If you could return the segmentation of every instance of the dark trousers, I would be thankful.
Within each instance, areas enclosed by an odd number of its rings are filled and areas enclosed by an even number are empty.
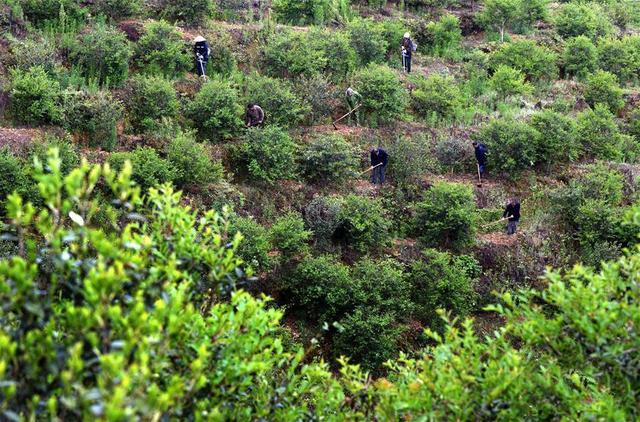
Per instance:
[[[201,60],[196,57],[195,62],[197,74],[199,76],[204,76],[206,73],[206,68],[208,60]]]
[[[518,221],[508,221],[507,228],[507,233],[508,235],[512,235],[516,233]]]
[[[485,169],[485,165],[483,162],[482,164],[478,163],[479,172],[481,177],[484,175]]]
[[[402,57],[403,65],[404,70],[408,73],[412,72],[411,71],[411,59],[412,59],[411,55],[404,55],[403,53]]]
[[[384,183],[385,179],[385,167],[387,166],[382,165],[373,169],[372,173],[372,177],[371,179],[373,184],[380,184]]]

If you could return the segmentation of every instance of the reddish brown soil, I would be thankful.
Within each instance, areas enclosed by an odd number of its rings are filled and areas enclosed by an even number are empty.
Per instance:
[[[41,129],[9,128],[0,128],[0,147],[8,147],[13,153],[19,154],[25,150],[34,140],[41,137],[44,133]]]

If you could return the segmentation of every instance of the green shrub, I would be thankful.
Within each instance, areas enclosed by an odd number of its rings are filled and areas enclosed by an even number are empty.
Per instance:
[[[342,81],[355,69],[357,60],[356,52],[347,33],[324,29],[325,30],[315,29],[308,34],[306,42],[312,47],[314,51],[321,51],[325,59],[325,63],[322,69],[322,73],[330,75],[333,81]]]
[[[127,80],[129,69],[129,61],[132,55],[132,50],[124,33],[116,29],[103,25],[97,25],[90,31],[83,33],[80,37],[78,43],[74,45],[70,55],[72,61],[80,70],[85,78],[97,81],[100,85],[119,86]]]
[[[0,215],[5,216],[5,203],[6,199],[11,193],[16,192],[21,195],[23,195],[28,192],[31,181],[25,168],[19,159],[9,151],[8,147],[2,147],[0,151],[0,201],[3,205],[0,209]]]
[[[63,94],[63,123],[65,128],[81,136],[90,147],[99,147],[107,151],[111,151],[115,148],[117,141],[117,124],[122,116],[123,110],[122,104],[107,91],[100,90],[95,92],[67,90]]]
[[[492,170],[506,175],[511,178],[517,177],[520,172],[535,165],[539,159],[537,155],[538,145],[542,141],[539,132],[525,123],[509,119],[496,119],[482,126],[479,132],[473,136],[474,140],[484,144],[488,147],[489,153],[487,167]]]
[[[615,159],[620,157],[621,153],[619,147],[620,139],[620,132],[614,116],[605,105],[600,104],[596,104],[595,109],[582,112],[577,117],[577,136],[581,144],[583,154],[588,157],[594,157],[602,159]]]
[[[186,45],[179,30],[174,26],[165,21],[150,21],[145,24],[144,33],[138,41],[136,47],[136,53],[135,58],[137,66],[147,73],[162,75],[167,78],[173,78],[181,76],[192,67],[192,60],[191,56],[187,51]]]
[[[636,36],[627,36],[621,39],[609,38],[600,40],[597,47],[598,55],[598,63],[601,68],[616,75],[622,84],[626,84],[637,81],[640,74],[640,57],[638,54],[638,48],[640,48],[640,37]]]
[[[530,121],[530,125],[541,134],[541,138],[537,145],[536,157],[542,163],[562,162],[573,161],[579,156],[579,149],[578,140],[576,136],[576,125],[573,119],[551,110],[545,110],[533,114]]]
[[[338,197],[319,196],[315,198],[305,207],[304,214],[306,226],[312,231],[314,238],[321,246],[326,244],[331,241],[340,225],[341,221],[342,198]]]
[[[180,106],[178,101],[177,94],[171,82],[159,76],[141,75],[131,79],[128,88],[128,93],[126,103],[128,120],[131,126],[135,131],[142,132],[153,128],[164,118],[172,119],[177,116]]]
[[[461,95],[460,91],[452,78],[434,74],[427,77],[415,77],[410,80],[415,86],[411,93],[411,105],[414,112],[423,118],[430,120],[438,120],[449,119],[454,116],[457,110],[461,105]]]
[[[281,288],[291,297],[290,302],[292,306],[303,311],[304,315],[311,320],[316,319],[317,322],[333,322],[353,307],[354,292],[357,287],[351,277],[349,267],[339,261],[336,257],[328,255],[323,255],[316,257],[305,257],[291,273],[283,279]]]
[[[323,51],[316,49],[313,45],[308,42],[308,34],[288,30],[273,34],[269,39],[262,53],[262,63],[270,76],[284,78],[293,78],[301,76],[305,76],[309,77],[322,71],[327,65],[327,59]]]
[[[286,81],[259,75],[255,73],[247,78],[246,83],[244,101],[245,107],[247,103],[257,104],[265,111],[265,124],[279,126],[285,128],[292,127],[300,124],[308,110],[307,106],[299,99],[293,91],[292,86]]]
[[[193,101],[187,105],[186,115],[192,120],[200,135],[209,140],[217,142],[229,138],[237,133],[242,124],[240,117],[243,108],[238,104],[238,92],[229,82],[215,78],[208,81],[204,84],[196,95]]]
[[[513,27],[518,20],[519,14],[519,8],[522,2],[521,0],[487,0],[481,13],[477,15],[477,19],[480,24],[486,28],[499,32],[500,36],[500,41],[504,42],[506,31]]]
[[[132,171],[132,179],[144,190],[161,185],[161,184],[174,181],[177,176],[175,168],[171,162],[159,156],[157,152],[152,148],[146,147],[139,147],[131,152],[120,152],[111,154],[108,160],[112,167],[118,170],[122,169],[126,160],[131,161]]]
[[[368,19],[357,19],[349,23],[347,29],[353,46],[356,51],[358,61],[360,66],[365,66],[371,63],[383,63],[389,46],[388,42],[385,40],[382,28],[372,20]]]
[[[343,183],[355,175],[359,162],[357,153],[351,144],[342,137],[338,135],[321,135],[316,137],[306,144],[301,153],[301,164],[303,173],[308,180],[326,183],[329,182],[336,182]]]
[[[429,136],[425,134],[415,134],[411,137],[397,136],[388,141],[387,150],[391,158],[390,158],[387,171],[389,176],[392,177],[394,182],[400,185],[408,186],[417,182],[424,175],[432,171],[437,167],[433,155],[433,146]]]
[[[269,254],[271,247],[268,230],[256,222],[252,218],[244,217],[236,217],[231,222],[229,230],[230,240],[237,233],[241,233],[243,238],[238,247],[236,253],[243,261],[247,266],[259,273],[270,269],[273,263]]]
[[[57,149],[60,162],[60,170],[62,175],[67,175],[80,164],[81,160],[76,146],[69,139],[48,136],[33,143],[29,148],[29,156],[31,163],[35,157],[42,163],[47,163],[48,152],[53,148]]]
[[[434,55],[447,58],[455,58],[459,53],[462,36],[460,26],[460,22],[457,16],[449,14],[441,16],[438,21],[429,23],[426,28],[430,38],[430,42],[427,47],[429,52]]]
[[[558,34],[564,38],[568,38],[580,36],[585,36],[594,39],[607,35],[613,32],[613,27],[604,14],[599,6],[593,3],[586,4],[572,2],[562,5],[555,19],[555,26]]]
[[[526,40],[522,40],[506,44],[492,54],[490,58],[490,65],[495,70],[501,65],[508,66],[524,73],[528,81],[552,80],[557,77],[558,71],[556,62],[557,58],[556,54],[545,47],[537,45],[534,41]]]
[[[627,129],[626,127],[627,132],[635,138],[635,139],[640,141],[640,108],[636,108],[630,112],[627,118]]]
[[[94,0],[91,4],[91,9],[95,15],[103,15],[114,21],[119,21],[139,14],[143,8],[143,4],[141,0]]]
[[[332,84],[330,80],[320,73],[311,77],[302,77],[297,80],[294,89],[300,99],[301,103],[309,107],[309,111],[304,122],[310,125],[323,122],[327,120],[335,109],[338,96],[338,91],[335,85]]]
[[[83,18],[84,12],[79,3],[71,0],[21,0],[18,2],[12,2],[7,4],[15,3],[19,3],[21,9],[24,15],[29,21],[38,27],[42,27],[49,23],[53,23],[59,21],[62,9],[65,15],[70,19],[79,20]]]
[[[210,18],[215,10],[215,3],[211,0],[159,0],[153,4],[153,11],[161,18],[166,19],[172,22],[178,22],[193,27],[201,25],[209,18]]]
[[[40,66],[49,74],[54,74],[55,70],[60,64],[58,57],[58,53],[55,46],[48,37],[37,37],[32,35],[23,39],[10,39],[11,56],[7,64],[14,68],[17,68],[23,71],[27,71],[34,66]]]
[[[595,73],[588,76],[585,85],[584,96],[587,103],[593,107],[597,104],[601,104],[607,107],[613,113],[618,112],[624,105],[623,92],[619,85],[615,74],[600,70]]]
[[[582,35],[568,39],[565,44],[562,61],[563,61],[566,74],[570,76],[575,76],[582,79],[592,72],[597,68],[598,55],[596,47],[588,37]]]
[[[25,71],[17,69],[11,71],[11,78],[9,95],[11,100],[11,108],[13,115],[18,121],[30,124],[57,123],[61,117],[59,105],[59,101],[61,94],[59,83],[48,75],[42,67],[37,66]]]
[[[469,146],[469,141],[467,140],[455,137],[451,137],[438,141],[435,147],[435,156],[443,171],[460,172],[475,167],[472,150]]]
[[[308,25],[313,24],[320,25],[326,23],[334,19],[339,19],[349,12],[349,1],[336,2],[335,0],[273,0],[272,6],[276,19],[280,22],[295,25]],[[334,5],[342,3],[342,7],[338,10]]]
[[[219,29],[210,35],[208,41],[210,52],[209,60],[207,64],[207,75],[216,74],[230,77],[237,68],[237,62],[232,49],[233,44],[233,40],[229,32],[223,29]]]
[[[276,126],[270,126],[263,129],[259,128],[250,129],[246,134],[243,153],[251,178],[271,184],[279,180],[296,179],[298,172],[296,162],[296,156],[297,146],[286,131]]]
[[[411,296],[415,309],[414,314],[421,321],[434,327],[442,328],[443,322],[436,311],[443,308],[458,317],[464,317],[474,310],[476,295],[473,285],[474,281],[472,277],[468,272],[466,266],[467,262],[447,252],[440,252],[434,249],[428,249],[422,252],[421,259],[412,263],[409,278],[411,286]],[[472,257],[468,257],[477,269],[480,265]]]
[[[300,214],[296,212],[290,212],[277,218],[270,229],[271,241],[275,248],[279,250],[284,261],[287,262],[293,258],[307,253],[309,249],[308,241],[313,233],[305,229],[304,220]]]
[[[389,312],[396,316],[396,321],[408,320],[412,310],[412,305],[410,300],[411,288],[406,276],[403,272],[402,267],[397,261],[391,259],[375,260],[368,258],[363,258],[352,267],[352,277],[357,283],[358,288],[352,292],[352,300],[356,308],[368,309],[372,312],[384,313]]]
[[[408,96],[407,92],[402,85],[396,72],[384,65],[371,65],[361,70],[354,75],[354,88],[363,96],[362,109],[368,121],[374,124],[383,123],[389,123],[400,119],[405,111],[408,100]]]
[[[426,247],[442,247],[459,250],[474,243],[475,231],[475,201],[472,189],[462,184],[445,182],[438,182],[428,189],[422,201],[416,204],[414,222],[415,232]]]
[[[345,198],[340,211],[340,224],[339,229],[347,245],[359,252],[363,253],[372,250],[379,249],[386,244],[390,237],[389,231],[391,227],[391,223],[385,214],[385,211],[379,201],[368,198],[355,195],[350,195]]]
[[[223,169],[221,163],[212,161],[205,146],[196,142],[190,134],[184,133],[180,133],[177,137],[171,140],[167,148],[167,160],[172,164],[176,171],[176,175],[174,181],[178,187],[189,186],[200,186],[220,182],[223,178]]]
[[[504,65],[498,65],[489,81],[491,88],[503,99],[504,99],[510,96],[521,95],[530,95],[533,91],[533,86],[529,83],[525,81],[525,75],[520,71]]]

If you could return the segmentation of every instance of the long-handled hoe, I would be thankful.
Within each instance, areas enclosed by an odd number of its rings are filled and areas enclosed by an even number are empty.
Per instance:
[[[338,130],[338,128],[336,125],[336,124],[344,119],[360,108],[362,104],[359,104],[350,111],[332,123],[333,126],[335,130]]]

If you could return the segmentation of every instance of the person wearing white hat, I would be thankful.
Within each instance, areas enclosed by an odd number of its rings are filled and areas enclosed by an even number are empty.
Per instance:
[[[206,66],[209,59],[210,53],[210,49],[206,39],[201,36],[198,36],[193,40],[194,44],[194,49],[196,69],[198,76],[205,77],[206,75]]]
[[[401,43],[402,61],[403,68],[407,73],[411,73],[411,63],[412,53],[417,50],[417,46],[410,37],[409,32],[406,32],[403,38]]]

